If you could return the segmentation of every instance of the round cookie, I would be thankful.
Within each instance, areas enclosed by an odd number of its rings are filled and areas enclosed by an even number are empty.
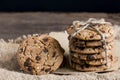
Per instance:
[[[78,22],[75,23],[80,25],[76,25],[74,24],[69,27],[68,26],[67,32],[69,35],[74,37],[75,38],[82,40],[101,40],[102,39],[100,34],[94,29],[92,29],[94,28],[96,28],[101,32],[102,32],[103,35],[104,33],[105,38],[108,38],[114,35],[114,31],[112,25],[110,24],[95,24],[89,23],[88,27],[89,26],[91,26],[86,28],[87,29],[82,29],[84,26],[86,26],[86,25],[82,25]],[[73,36],[74,33],[76,33],[78,28],[79,28],[82,30],[80,32]],[[92,27],[94,27],[92,28],[91,27]]]
[[[99,53],[104,51],[104,48],[103,47],[105,47],[105,46],[102,47],[98,47],[92,48],[93,47],[90,48],[80,47],[72,45],[69,46],[69,47],[71,51],[78,53],[85,54],[94,54]],[[114,46],[113,45],[112,43],[107,45],[106,44],[106,50],[112,50]]]
[[[80,54],[82,53],[78,53],[71,51],[70,52],[70,56],[74,56],[75,58],[79,58],[81,60],[92,60],[101,59],[105,59],[106,55],[105,56],[105,52],[98,53],[94,54],[82,54],[84,53]],[[109,50],[107,50],[107,56],[110,57],[111,57],[113,51]]]
[[[73,38],[69,40],[69,45],[73,45],[81,47],[94,47],[103,46],[102,42],[99,40],[86,41],[77,39],[78,38]],[[111,37],[107,39],[106,40],[106,44],[108,44],[112,42],[113,42],[114,38],[115,37]]]
[[[57,69],[58,69],[61,64],[63,60],[64,49],[63,51],[63,49],[58,42],[58,41],[48,35],[36,35],[38,36],[34,36],[24,40],[20,45],[17,53],[17,57],[18,63],[22,69],[23,71],[33,74],[39,75],[51,73],[55,71]]]
[[[75,63],[78,63],[80,65],[87,65],[85,64],[94,66],[101,65],[105,65],[107,63],[106,60],[107,59],[101,59],[93,60],[87,61],[89,60],[80,60],[80,59],[73,56],[71,56],[71,61]],[[108,62],[114,61],[113,60],[113,56],[109,57],[108,58]]]
[[[71,68],[72,68],[78,71],[89,72],[93,71],[98,72],[104,71],[113,67],[113,63],[112,65],[113,61],[111,64],[110,62],[108,66],[104,65],[95,66],[91,66],[86,64],[87,65],[80,65],[76,63],[72,62],[71,64]]]

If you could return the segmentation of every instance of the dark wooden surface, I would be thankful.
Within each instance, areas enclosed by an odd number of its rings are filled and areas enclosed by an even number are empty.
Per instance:
[[[104,18],[108,21],[112,22],[114,24],[118,24],[119,26],[120,22],[120,15],[119,13],[115,14],[99,13],[51,13],[43,12],[45,13],[39,12],[31,12],[27,13],[23,12],[25,13],[0,13],[0,38],[8,39],[15,38],[24,34],[42,33],[47,33],[53,31],[62,31],[72,23],[72,21],[77,20],[87,20],[87,19],[92,17],[95,18]]]

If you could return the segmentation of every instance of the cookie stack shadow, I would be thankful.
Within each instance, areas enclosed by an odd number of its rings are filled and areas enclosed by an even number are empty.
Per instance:
[[[78,21],[75,21],[69,28],[68,26],[67,32],[69,35],[68,39],[69,39],[70,58],[70,66],[74,69],[80,71],[88,71],[86,72],[92,71],[99,72],[107,70],[112,68],[115,62],[114,49],[114,31],[112,25],[106,22],[102,23],[96,22],[98,23],[87,23],[88,25],[88,27],[84,29],[82,29],[83,27],[87,25],[81,25],[83,24]],[[104,36],[105,36],[105,38],[101,38]],[[99,31],[95,30],[98,29]],[[98,32],[100,31],[101,33]],[[81,28],[81,32],[80,30]],[[73,35],[74,33],[74,37]]]

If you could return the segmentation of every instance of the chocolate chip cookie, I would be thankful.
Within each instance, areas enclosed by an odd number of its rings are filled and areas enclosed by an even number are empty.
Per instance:
[[[87,65],[85,64],[94,66],[99,65],[105,65],[107,63],[108,62],[109,62],[113,61],[113,57],[112,54],[109,58],[108,56],[108,61],[106,62],[106,59],[105,58],[103,59],[104,58],[100,59],[93,60],[95,59],[89,60],[80,60],[80,59],[73,56],[71,56],[71,61],[75,63],[78,63],[80,65]]]
[[[98,31],[95,30],[97,29],[106,37],[104,38],[108,38],[114,36],[114,31],[112,25],[108,24],[98,24],[88,23],[88,25],[87,24],[86,22],[86,25],[81,25],[80,22],[75,22],[76,24],[80,24],[78,25],[72,24],[71,26],[67,28],[67,33],[71,36],[73,36],[73,34],[77,32],[78,28],[79,29],[79,33],[74,36],[75,38],[82,40],[101,40],[102,39],[100,33],[99,35]],[[84,29],[82,28],[83,26],[90,26]]]
[[[73,63],[72,61],[71,66],[72,68],[78,71],[89,72],[93,71],[98,72],[104,71],[111,68],[113,66],[111,62],[108,66],[104,65],[92,66],[85,64],[87,65],[80,65],[76,63]]]
[[[74,56],[75,58],[79,58],[81,60],[92,60],[101,59],[105,59],[106,58],[105,53],[105,52],[98,53],[94,54],[84,54],[78,53],[71,51],[70,52],[70,56]],[[107,50],[108,55],[106,56],[111,57],[113,52],[114,51],[109,50]]]
[[[71,66],[70,64],[71,68],[72,68],[78,71],[89,72],[93,71],[94,72],[98,72],[111,71],[114,66],[118,60],[116,59],[118,58],[114,57],[110,60],[112,61],[107,62],[107,66],[106,64],[100,65],[93,65],[85,64],[81,64],[71,61]]]
[[[104,48],[105,46],[99,47],[92,47],[88,48],[84,47],[80,47],[75,45],[70,45],[69,47],[71,51],[83,54],[94,54],[102,52],[104,52]],[[112,50],[114,46],[113,47],[113,43],[111,43],[107,45],[106,44],[106,50]]]
[[[72,45],[80,47],[98,47],[103,45],[104,44],[100,41],[102,40],[94,40],[90,41],[84,40],[80,40],[76,38],[71,38],[69,41],[69,45]],[[114,37],[109,37],[111,38],[106,39],[106,44],[113,43]]]
[[[20,44],[17,54],[17,59],[19,64],[23,71],[33,74],[39,75],[51,73],[55,71],[57,69],[58,69],[61,64],[63,60],[64,49],[61,46],[57,40],[53,38],[48,35],[36,35],[38,36],[34,36],[26,39]]]

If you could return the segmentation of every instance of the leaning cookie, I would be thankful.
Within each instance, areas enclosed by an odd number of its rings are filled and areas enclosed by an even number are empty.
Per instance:
[[[23,71],[27,72],[28,73],[39,75],[51,73],[57,70],[61,64],[63,60],[64,49],[63,51],[63,49],[57,40],[53,38],[48,35],[36,35],[38,36],[34,36],[24,40],[20,45],[17,53],[17,57],[18,63]]]

